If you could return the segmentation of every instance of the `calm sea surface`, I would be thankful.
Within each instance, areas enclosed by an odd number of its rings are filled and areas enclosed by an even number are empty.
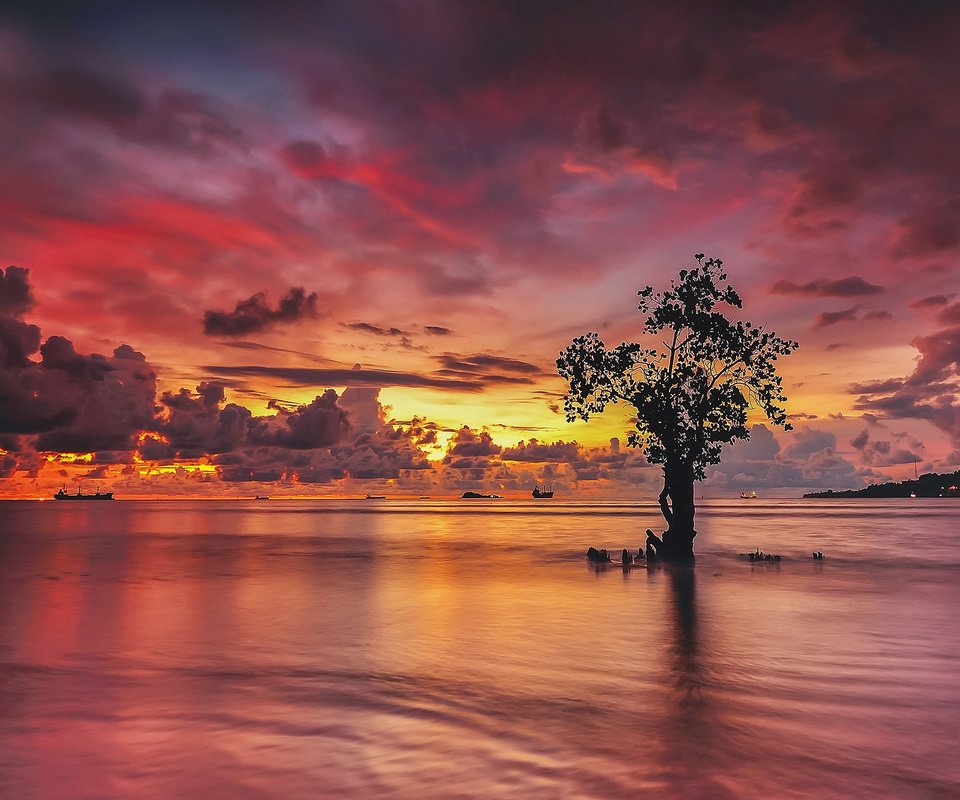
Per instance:
[[[655,505],[545,501],[262,501],[61,503],[0,502],[0,795],[4,798],[712,798],[958,798],[960,786],[960,501],[706,501],[699,510],[698,564],[692,569],[591,569],[582,556],[587,546],[638,547],[646,527],[662,528]],[[752,564],[742,555],[756,547],[784,556],[780,564]]]

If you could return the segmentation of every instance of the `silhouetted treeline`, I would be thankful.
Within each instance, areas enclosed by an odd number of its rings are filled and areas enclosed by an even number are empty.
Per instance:
[[[960,471],[946,474],[927,473],[914,480],[874,484],[862,489],[837,491],[831,490],[804,494],[803,498],[848,498],[852,497],[875,498],[908,498],[914,495],[919,498],[924,497],[930,498],[949,497],[960,498]]]

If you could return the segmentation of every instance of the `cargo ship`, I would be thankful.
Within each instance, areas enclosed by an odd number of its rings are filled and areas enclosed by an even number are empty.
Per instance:
[[[100,492],[98,489],[95,494],[83,494],[79,486],[78,487],[76,494],[70,494],[65,491],[65,487],[63,487],[54,495],[54,499],[59,500],[113,500],[113,492]]]

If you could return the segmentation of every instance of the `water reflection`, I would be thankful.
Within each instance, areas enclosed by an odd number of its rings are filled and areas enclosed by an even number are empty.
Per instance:
[[[536,512],[377,513],[306,504],[244,510],[234,504],[122,504],[85,513],[44,504],[11,512],[0,503],[0,692],[10,700],[0,718],[0,795],[15,797],[267,797],[635,797],[682,798],[853,796],[882,798],[960,796],[955,747],[960,701],[955,611],[960,604],[953,517],[919,532],[938,558],[913,568],[864,566],[886,521],[870,516],[870,547],[844,562],[843,551],[860,541],[840,524],[808,548],[806,519],[754,531],[762,549],[805,550],[772,570],[740,560],[743,517],[707,520],[697,567],[583,568],[584,541],[618,552],[632,534],[562,506]],[[827,550],[831,560],[812,564],[809,549]]]
[[[678,704],[685,707],[700,706],[704,701],[704,680],[701,647],[700,622],[698,614],[696,591],[696,568],[691,565],[667,565],[665,569],[670,589],[670,598],[675,637],[671,651],[672,670],[675,677],[674,685]]]
[[[718,781],[725,765],[717,763],[717,741],[720,737],[711,696],[709,672],[710,654],[706,649],[702,618],[697,596],[697,568],[692,565],[664,565],[664,571],[668,586],[667,599],[669,603],[672,641],[668,651],[667,666],[672,683],[669,695],[669,707],[665,710],[663,743],[661,756],[666,784],[681,798],[722,798],[730,796],[729,791]]]

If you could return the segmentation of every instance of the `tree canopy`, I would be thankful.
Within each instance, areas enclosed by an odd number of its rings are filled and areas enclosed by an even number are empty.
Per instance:
[[[625,403],[636,409],[636,429],[628,434],[629,445],[640,448],[650,463],[665,465],[665,488],[660,500],[669,524],[674,520],[663,499],[669,493],[676,504],[679,484],[690,483],[689,518],[691,542],[693,513],[692,481],[704,479],[706,466],[719,463],[723,445],[750,438],[746,419],[751,403],[763,411],[770,421],[789,430],[781,379],[776,372],[776,360],[793,352],[798,344],[750,322],[730,318],[723,312],[742,308],[741,297],[728,283],[722,261],[696,254],[696,267],[681,270],[668,289],[655,293],[650,285],[639,291],[639,310],[646,314],[643,342],[624,342],[608,350],[594,331],[573,340],[556,361],[559,374],[570,384],[563,403],[568,421],[587,420],[611,403]]]

